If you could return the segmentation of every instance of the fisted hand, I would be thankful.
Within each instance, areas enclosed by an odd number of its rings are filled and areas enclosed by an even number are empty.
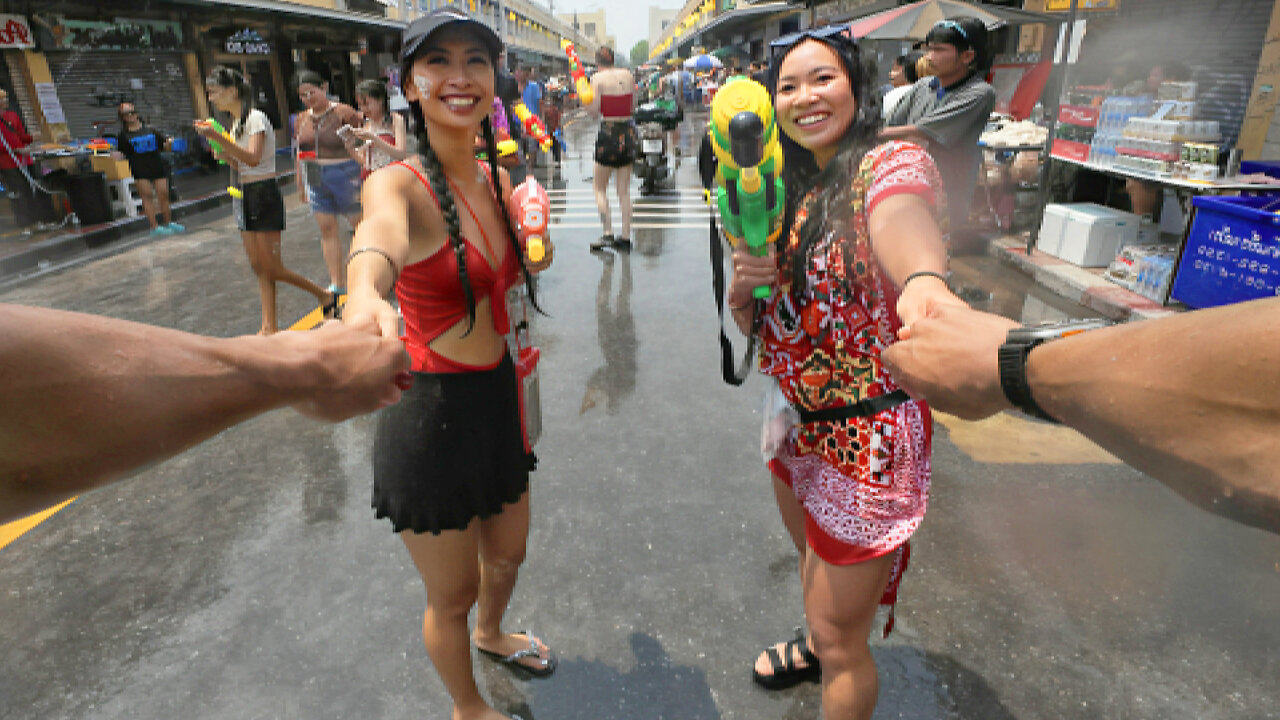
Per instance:
[[[275,337],[291,344],[301,359],[300,375],[304,382],[299,398],[290,404],[301,414],[322,421],[337,422],[395,404],[411,384],[410,359],[402,341],[393,332],[389,337],[379,333],[377,323],[369,318],[355,321],[329,321],[315,331],[278,333]]]
[[[730,307],[742,307],[750,303],[754,298],[754,289],[759,286],[774,287],[777,283],[778,273],[776,249],[773,243],[768,243],[766,254],[761,256],[753,255],[745,242],[739,242],[732,253],[733,265],[733,278],[729,289],[728,300]]]
[[[881,357],[896,382],[914,398],[926,400],[933,408],[971,420],[980,419],[1010,407],[1001,389],[998,365],[998,351],[1009,330],[1019,324],[1003,317],[951,304],[935,304],[928,309],[927,315],[899,330],[900,340],[884,350]]]

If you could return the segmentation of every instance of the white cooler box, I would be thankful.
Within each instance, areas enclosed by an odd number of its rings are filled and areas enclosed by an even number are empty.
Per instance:
[[[1106,267],[1113,261],[1122,247],[1137,243],[1141,219],[1136,215],[1091,203],[1051,204],[1046,207],[1037,247],[1041,251],[1081,267]]]

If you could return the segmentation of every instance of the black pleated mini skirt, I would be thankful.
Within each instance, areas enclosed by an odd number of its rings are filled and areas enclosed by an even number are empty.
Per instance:
[[[454,373],[415,373],[412,387],[397,404],[381,411],[374,446],[374,480],[372,504],[378,518],[390,518],[395,533],[407,530],[418,533],[465,529],[474,518],[487,518],[502,511],[503,506],[518,501],[525,491],[537,458],[525,451],[515,370],[509,355],[504,353],[501,363],[491,370]]]

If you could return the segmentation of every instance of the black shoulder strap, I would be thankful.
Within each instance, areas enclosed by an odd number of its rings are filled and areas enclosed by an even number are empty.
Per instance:
[[[735,386],[741,385],[750,371],[751,363],[754,358],[763,309],[757,300],[752,328],[744,356],[739,366],[735,369],[733,361],[733,347],[724,329],[725,287],[724,254],[722,241],[719,234],[714,211],[710,214],[710,251],[713,279],[713,293],[717,308],[719,320],[719,342],[721,350],[722,376],[726,383]]]

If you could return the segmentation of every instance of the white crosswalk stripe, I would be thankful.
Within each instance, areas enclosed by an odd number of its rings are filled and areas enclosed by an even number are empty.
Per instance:
[[[702,189],[695,188],[674,188],[649,197],[632,196],[633,229],[705,229],[712,210],[704,201]],[[556,229],[598,229],[600,225],[593,189],[588,188],[547,189],[551,205],[551,226]],[[618,221],[619,206],[615,190],[611,188],[608,196],[614,223]]]

